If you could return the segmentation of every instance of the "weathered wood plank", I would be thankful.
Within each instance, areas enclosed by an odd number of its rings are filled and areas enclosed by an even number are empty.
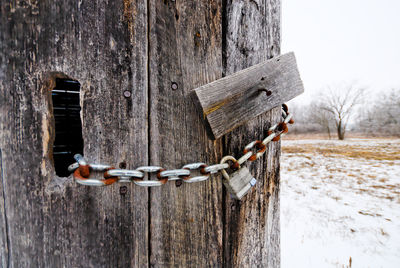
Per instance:
[[[195,89],[196,95],[201,106],[200,110],[207,121],[206,125],[210,127],[213,134],[213,139],[219,138],[240,125],[267,111],[284,103],[304,92],[304,90],[295,59],[294,53],[289,53],[266,61],[251,67],[245,69]],[[263,88],[266,91],[258,91]]]
[[[250,172],[258,180],[254,190],[241,201],[232,200],[227,193],[225,199],[225,219],[226,223],[224,237],[224,267],[280,267],[279,212],[279,166],[280,144],[275,142],[269,145],[263,157],[249,165]],[[280,54],[280,0],[267,0],[265,1],[227,1],[225,6],[224,47],[224,70],[226,75],[232,74],[240,70],[264,61]],[[235,129],[224,138],[224,154],[240,155],[245,145],[251,141],[265,137],[268,127],[280,120],[280,108],[276,108],[254,119]]]
[[[54,1],[4,1],[0,3],[0,110],[0,149],[2,153],[2,174],[1,187],[4,193],[4,219],[0,218],[0,225],[5,220],[8,224],[8,231],[0,230],[1,263],[5,267],[140,267],[148,265],[148,190],[127,184],[127,194],[120,194],[120,185],[114,185],[107,188],[92,188],[77,185],[71,177],[61,178],[55,176],[49,153],[54,135],[53,122],[48,95],[52,78],[46,77],[46,73],[52,71],[62,72],[81,83],[82,120],[83,124],[84,152],[89,161],[109,163],[117,166],[121,162],[126,162],[129,169],[147,163],[147,5],[146,0],[132,1]],[[122,95],[125,90],[131,91],[132,97],[127,99]]]
[[[176,168],[192,162],[216,163],[221,157],[221,142],[212,142],[208,140],[202,121],[190,97],[192,89],[220,78],[222,74],[221,35],[221,1],[167,1],[151,0],[150,5],[150,126],[150,164],[161,165],[165,168]],[[158,188],[152,188],[150,196],[151,227],[151,259],[150,264],[159,267],[222,267],[222,185],[220,177],[214,176],[210,180],[200,183],[184,184],[178,189],[172,182]]]

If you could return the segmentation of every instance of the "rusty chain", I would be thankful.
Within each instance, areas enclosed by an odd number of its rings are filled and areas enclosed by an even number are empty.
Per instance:
[[[288,132],[287,124],[293,124],[294,122],[286,104],[282,104],[282,113],[283,121],[270,127],[268,130],[267,136],[263,141],[257,140],[253,141],[246,145],[243,151],[243,155],[237,160],[232,155],[224,156],[219,164],[209,165],[200,162],[188,164],[179,169],[167,170],[158,166],[142,166],[133,170],[123,169],[117,169],[109,165],[97,164],[88,164],[82,155],[76,154],[74,157],[77,162],[69,166],[68,169],[73,175],[77,183],[89,186],[105,186],[110,185],[116,182],[132,182],[139,186],[149,187],[160,186],[170,181],[176,181],[178,186],[183,182],[189,183],[205,181],[213,174],[221,172],[225,179],[229,180],[229,176],[226,169],[236,170],[247,161],[252,162],[259,158],[265,153],[267,144],[272,141],[277,141]],[[90,178],[91,171],[96,171],[103,172],[103,179]],[[149,179],[151,174],[155,174],[158,180],[153,180]],[[197,170],[196,177],[191,175]],[[144,179],[148,173],[148,179]],[[230,160],[231,164],[226,163]]]

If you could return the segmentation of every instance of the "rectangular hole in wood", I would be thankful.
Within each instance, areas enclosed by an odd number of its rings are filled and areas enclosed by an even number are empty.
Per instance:
[[[56,85],[52,92],[53,111],[55,122],[55,139],[53,147],[53,156],[56,174],[61,177],[66,177],[71,173],[67,170],[69,165],[75,162],[73,156],[78,153],[83,155],[83,149],[82,126],[80,116],[80,82],[72,80],[56,78]]]

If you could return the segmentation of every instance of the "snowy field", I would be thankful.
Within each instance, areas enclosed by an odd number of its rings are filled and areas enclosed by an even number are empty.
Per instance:
[[[400,139],[350,139],[345,141],[327,140],[282,140],[281,179],[281,260],[283,268],[306,267],[400,267]]]

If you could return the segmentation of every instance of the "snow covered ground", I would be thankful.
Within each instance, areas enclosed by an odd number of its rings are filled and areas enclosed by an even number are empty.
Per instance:
[[[281,181],[281,259],[283,268],[306,267],[400,267],[400,139],[351,139],[346,141],[324,140],[282,140]]]

